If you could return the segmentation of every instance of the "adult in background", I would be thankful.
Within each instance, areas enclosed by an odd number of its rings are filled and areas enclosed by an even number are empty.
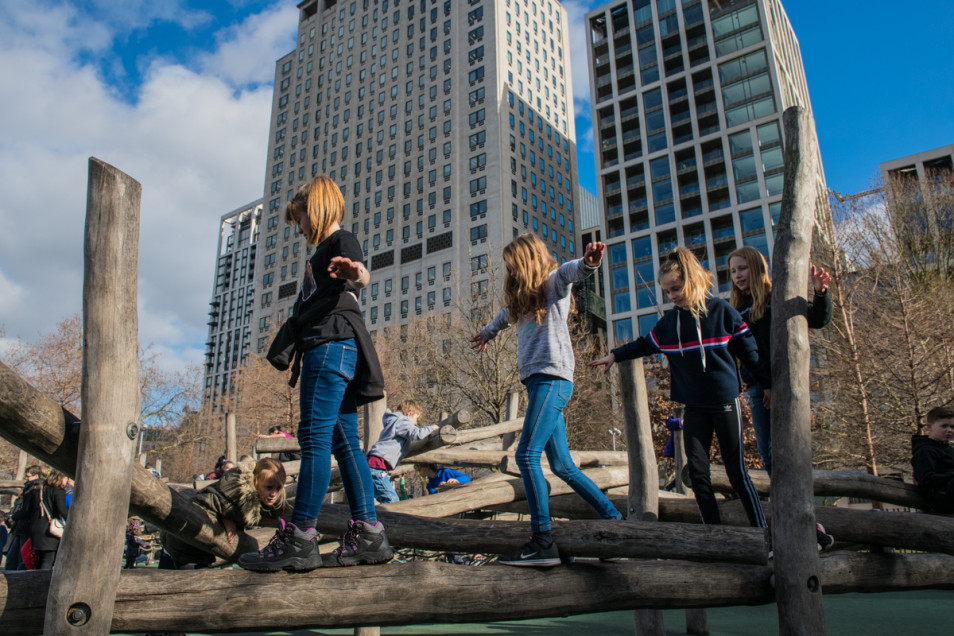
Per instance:
[[[42,469],[37,465],[30,465],[25,472],[25,482],[21,494],[11,512],[10,518],[13,523],[11,533],[13,537],[8,550],[5,570],[9,571],[22,570],[26,569],[22,562],[20,549],[30,536],[32,519],[31,512],[27,506],[29,495],[40,486],[43,475]]]
[[[54,470],[49,475],[41,487],[34,489],[31,494],[33,510],[33,515],[30,535],[33,549],[37,554],[37,562],[36,569],[52,569],[61,538],[51,535],[49,531],[51,520],[59,518],[66,520],[69,510],[66,504],[66,476],[59,472]]]

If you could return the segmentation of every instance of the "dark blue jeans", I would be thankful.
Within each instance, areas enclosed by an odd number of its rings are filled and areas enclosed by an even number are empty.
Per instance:
[[[764,391],[759,385],[753,385],[747,388],[746,393],[750,408],[754,431],[756,435],[757,448],[764,469],[771,475],[772,467],[771,418],[770,410],[765,408],[763,404]]]
[[[300,383],[300,400],[301,418],[297,435],[301,451],[301,464],[294,508],[291,518],[293,523],[316,520],[330,482],[330,457],[333,452],[338,463],[353,519],[366,521],[373,524],[376,520],[374,507],[372,477],[358,437],[355,395],[347,389],[354,377],[358,358],[358,350],[354,339],[327,343],[306,351],[303,356]]]
[[[520,471],[531,516],[531,532],[550,531],[549,499],[548,488],[540,463],[541,454],[545,451],[552,471],[576,492],[604,519],[622,519],[621,514],[595,484],[574,464],[569,452],[563,410],[572,393],[572,382],[558,377],[535,373],[524,382],[528,392],[528,404],[520,440],[514,456]]]

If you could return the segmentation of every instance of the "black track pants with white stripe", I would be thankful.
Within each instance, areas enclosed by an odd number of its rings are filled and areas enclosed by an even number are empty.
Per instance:
[[[758,495],[745,467],[742,443],[742,424],[738,399],[728,404],[712,407],[687,406],[683,417],[683,434],[689,472],[695,497],[703,522],[707,524],[718,524],[722,522],[711,483],[709,457],[714,434],[718,439],[722,457],[728,477],[743,506],[752,526],[765,528],[767,524]]]

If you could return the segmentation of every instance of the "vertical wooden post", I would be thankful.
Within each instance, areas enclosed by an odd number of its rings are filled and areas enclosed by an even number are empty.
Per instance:
[[[83,408],[77,459],[76,485],[65,535],[61,541],[47,599],[43,634],[105,634],[110,632],[127,516],[140,399],[138,378],[137,341],[137,296],[140,184],[124,173],[94,158],[90,158],[84,252],[83,324],[84,341],[81,396]]]
[[[810,111],[792,106],[782,114],[785,137],[784,182],[780,218],[773,259],[772,322],[772,425],[773,465],[772,486],[773,538],[779,629],[781,635],[822,635],[826,633],[815,533],[810,420],[810,355],[806,315],[810,253],[818,190],[816,157],[817,150]]]
[[[13,477],[14,481],[23,481],[25,477],[25,471],[27,466],[28,454],[24,450],[20,449],[18,453],[18,458],[16,471]]]
[[[387,406],[387,395],[385,391],[385,395],[380,399],[364,405],[364,421],[363,449],[366,454],[379,437],[383,428],[383,419]],[[374,626],[367,627],[356,627],[353,632],[354,636],[380,636],[380,627]]]
[[[155,462],[155,463],[154,467],[157,473],[162,474],[161,465],[162,467],[162,462],[161,458],[157,458]]]
[[[514,391],[508,395],[506,407],[506,413],[502,421],[509,421],[517,418],[519,411],[519,392]],[[502,450],[508,450],[513,444],[515,440],[515,433],[507,433],[502,436]],[[505,455],[501,460],[498,468],[501,472],[505,472],[508,468],[509,458]]]
[[[363,450],[367,453],[370,448],[377,442],[383,428],[383,419],[387,406],[387,394],[385,393],[384,397],[373,402],[369,403],[364,406],[364,417],[365,423],[363,441]]]
[[[238,460],[236,421],[235,414],[229,411],[226,415],[226,458],[237,464]]]
[[[652,430],[642,358],[619,363],[620,396],[622,404],[624,427],[629,465],[630,486],[628,495],[626,519],[632,521],[658,521],[658,500],[659,482],[657,464],[652,438]],[[666,636],[662,610],[646,609],[634,611],[634,625],[637,636]]]

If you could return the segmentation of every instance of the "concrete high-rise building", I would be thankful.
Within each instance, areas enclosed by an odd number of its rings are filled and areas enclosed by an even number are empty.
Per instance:
[[[656,283],[659,260],[677,244],[691,248],[710,271],[716,272],[719,292],[729,291],[728,254],[741,245],[751,245],[770,257],[774,243],[773,226],[778,222],[783,179],[781,112],[794,104],[811,109],[798,43],[780,2],[773,0],[630,0],[607,4],[587,14],[588,55],[599,194],[604,214],[603,239],[608,245],[605,274],[609,331],[616,344],[648,331],[656,322],[659,308],[666,302]],[[822,203],[826,200],[824,176],[819,167],[817,186]]]
[[[372,274],[371,284],[361,292],[362,309],[371,332],[425,315],[452,311],[460,294],[482,298],[489,292],[488,268],[500,266],[500,249],[520,232],[533,231],[544,239],[559,262],[577,257],[575,140],[566,11],[554,0],[389,0],[307,0],[301,3],[296,50],[277,61],[267,164],[263,242],[258,256],[255,312],[259,319],[258,351],[264,349],[267,327],[285,319],[296,297],[303,266],[312,251],[283,219],[284,207],[296,191],[317,175],[327,175],[342,187],[347,207],[343,228],[353,231],[362,243]]]
[[[893,179],[911,179],[920,181],[940,175],[949,175],[954,174],[954,144],[952,144],[881,163],[880,168],[882,179],[887,184]]]
[[[259,199],[222,216],[220,221],[215,275],[209,313],[203,393],[203,408],[208,411],[218,411],[230,406],[227,401],[236,399],[233,387],[235,373],[249,353],[251,342],[255,285],[254,272],[259,229],[263,211],[263,200]]]

